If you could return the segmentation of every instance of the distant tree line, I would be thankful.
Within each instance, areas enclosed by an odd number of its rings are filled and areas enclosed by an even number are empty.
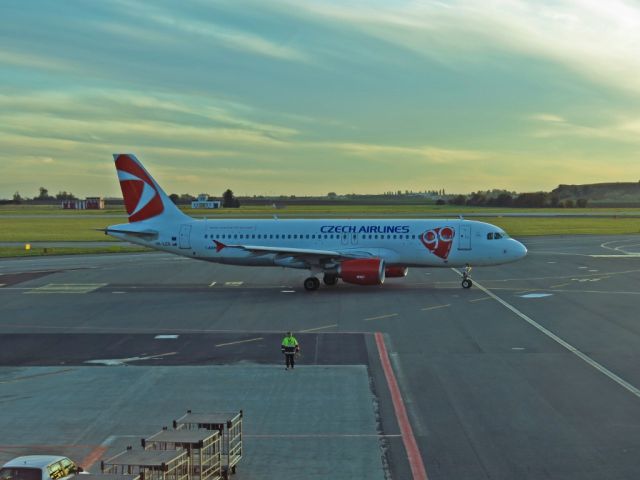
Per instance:
[[[232,190],[228,189],[222,194],[222,208],[240,208],[240,203],[239,199],[234,196]],[[173,193],[168,196],[176,205],[180,204],[185,205],[189,205],[198,198],[187,193],[178,195],[178,194]]]
[[[498,207],[535,208],[544,208],[548,207],[555,208],[586,208],[588,200],[583,198],[575,199],[561,199],[556,195],[544,192],[521,193],[517,194],[514,192],[493,192],[475,192],[469,195],[457,195],[449,199],[448,203],[454,205]]]
[[[48,189],[44,187],[39,187],[38,194],[30,198],[22,196],[18,190],[13,195],[11,200],[0,200],[0,203],[7,204],[20,204],[28,202],[33,203],[42,203],[55,201],[74,200],[78,198],[70,192],[62,191],[58,192],[55,196],[50,195]]]

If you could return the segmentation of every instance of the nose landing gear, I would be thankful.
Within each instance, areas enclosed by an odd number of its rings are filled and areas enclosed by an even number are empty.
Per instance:
[[[468,289],[473,285],[473,283],[470,277],[470,275],[472,268],[469,264],[466,264],[463,270],[463,279],[461,284],[463,288]]]

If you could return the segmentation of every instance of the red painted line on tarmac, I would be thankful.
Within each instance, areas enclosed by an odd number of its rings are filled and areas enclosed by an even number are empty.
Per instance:
[[[403,441],[414,480],[428,480],[423,461],[414,436],[396,378],[392,368],[384,342],[383,335],[379,332],[375,332],[375,338],[381,362],[391,395],[396,416],[402,436]]]
[[[105,454],[108,449],[108,446],[97,446],[84,458],[80,464],[85,471],[87,471]]]

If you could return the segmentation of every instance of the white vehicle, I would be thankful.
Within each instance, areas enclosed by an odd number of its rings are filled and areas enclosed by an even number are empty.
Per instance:
[[[110,226],[105,229],[106,234],[137,244],[199,260],[246,266],[275,266],[309,270],[311,275],[304,282],[305,290],[315,290],[321,285],[317,275],[322,275],[325,285],[335,285],[339,278],[348,283],[363,285],[381,285],[387,277],[405,277],[409,267],[467,267],[471,265],[497,265],[521,259],[528,253],[525,246],[509,236],[499,227],[486,223],[461,219],[296,219],[286,220],[226,219],[222,220],[194,219],[180,211],[133,154],[114,154],[114,160],[130,223]],[[465,289],[472,286],[466,269],[462,284]]]
[[[73,461],[66,457],[49,455],[31,455],[18,457],[5,464],[0,470],[0,480],[56,480],[67,479],[78,473],[82,472],[82,468],[76,465]]]

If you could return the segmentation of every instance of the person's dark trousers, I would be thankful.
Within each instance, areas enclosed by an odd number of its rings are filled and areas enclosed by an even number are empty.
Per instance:
[[[287,353],[285,354],[286,362],[286,366],[287,368],[291,367],[292,369],[294,368],[295,360],[295,353]]]

